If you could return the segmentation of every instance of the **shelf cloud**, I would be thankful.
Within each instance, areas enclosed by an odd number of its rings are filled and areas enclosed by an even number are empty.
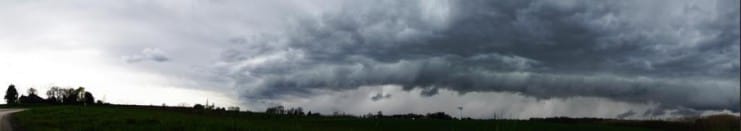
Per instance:
[[[71,78],[128,78],[136,75],[138,80],[125,83],[120,81],[100,82],[101,87],[117,85],[144,85],[154,88],[182,88],[222,93],[222,96],[195,96],[234,100],[246,109],[261,110],[273,105],[304,106],[316,112],[351,111],[361,114],[383,110],[399,113],[443,110],[453,114],[461,104],[478,117],[491,117],[491,113],[505,113],[517,118],[564,115],[627,118],[669,115],[694,115],[712,112],[738,112],[740,86],[739,37],[739,0],[694,1],[690,0],[656,1],[627,0],[615,1],[565,0],[553,1],[515,0],[470,0],[352,1],[330,0],[309,1],[297,0],[271,1],[194,0],[190,1],[131,1],[101,2],[80,0],[72,2],[34,1],[19,2],[7,1],[0,3],[0,26],[0,56],[12,56],[14,61],[0,61],[0,71],[24,72],[30,77],[16,81],[37,81],[30,76],[44,76],[37,66],[6,66],[18,61],[35,65],[58,64],[56,70],[89,70],[91,76],[65,76]],[[351,107],[335,107],[337,102],[373,109],[358,109]],[[596,111],[567,108],[581,103]],[[52,80],[27,85],[41,85],[58,82]],[[7,73],[0,73],[0,78],[15,78]],[[503,104],[514,108],[501,108],[495,104]],[[393,106],[379,106],[385,103],[397,103]],[[599,106],[617,107],[611,110]]]
[[[227,74],[236,81],[235,87],[244,90],[243,99],[270,99],[288,95],[306,94],[315,89],[334,90],[352,90],[362,86],[384,85],[391,84],[403,86],[407,91],[416,88],[426,89],[425,96],[431,96],[439,88],[465,93],[474,92],[515,92],[538,98],[564,98],[582,96],[598,97],[621,101],[642,103],[655,102],[671,107],[682,107],[696,109],[731,109],[738,112],[739,74],[739,13],[737,3],[729,1],[697,2],[690,1],[670,2],[615,1],[611,2],[578,1],[439,1],[374,2],[345,2],[338,11],[328,12],[316,17],[308,16],[293,22],[285,33],[275,36],[250,37],[249,41],[235,42],[234,48],[225,51],[221,58],[230,70]]]

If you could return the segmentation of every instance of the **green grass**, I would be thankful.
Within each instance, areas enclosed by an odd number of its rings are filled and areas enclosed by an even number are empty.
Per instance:
[[[609,126],[605,125],[569,124],[561,124],[541,122],[506,120],[413,120],[391,119],[362,119],[343,117],[291,117],[265,114],[260,113],[214,112],[197,112],[190,110],[175,110],[147,108],[105,106],[90,106],[86,107],[78,106],[42,106],[14,114],[14,122],[24,130],[37,131],[70,130],[78,131],[93,130],[104,130],[108,131],[123,130],[207,130],[211,131],[224,130],[266,130],[270,131],[297,130],[314,130],[329,131],[333,130],[350,131],[379,130],[387,131],[394,130],[444,130],[448,131],[453,130],[471,131],[480,130],[492,131],[503,130],[575,130],[592,131],[596,130],[607,131],[646,130],[641,128]]]

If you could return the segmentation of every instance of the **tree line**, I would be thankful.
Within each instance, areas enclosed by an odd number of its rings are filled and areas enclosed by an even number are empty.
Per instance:
[[[96,101],[92,93],[88,91],[86,91],[84,87],[72,88],[62,88],[54,86],[46,92],[46,99],[39,96],[37,90],[33,88],[29,88],[26,95],[20,95],[15,87],[12,83],[7,89],[4,99],[6,100],[6,103],[11,105],[16,104],[72,104],[105,104],[101,100]]]

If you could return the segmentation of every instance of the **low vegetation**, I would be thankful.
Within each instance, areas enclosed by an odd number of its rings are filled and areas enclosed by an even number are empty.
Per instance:
[[[58,130],[319,130],[323,131],[332,130],[353,130],[357,131],[368,130],[462,130],[470,131],[477,130],[588,130],[599,130],[604,131],[647,130],[643,128],[588,124],[563,124],[547,122],[541,122],[514,120],[449,120],[427,119],[418,120],[406,119],[382,118],[376,119],[345,116],[293,116],[250,112],[216,111],[197,110],[190,108],[143,106],[46,106],[34,107],[30,110],[17,113],[13,116],[19,129],[33,131]]]

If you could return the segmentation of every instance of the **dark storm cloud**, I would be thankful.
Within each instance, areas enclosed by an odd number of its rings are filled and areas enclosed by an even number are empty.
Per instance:
[[[244,90],[244,97],[258,99],[311,93],[312,89],[346,90],[371,85],[398,84],[408,90],[414,88],[426,88],[422,95],[434,95],[438,87],[460,92],[495,91],[515,92],[540,98],[584,96],[601,97],[624,101],[648,103],[653,102],[674,107],[687,107],[695,109],[729,109],[738,110],[739,74],[739,1],[716,1],[710,2],[676,1],[517,1],[424,1],[345,3],[339,11],[326,13],[316,17],[297,19],[284,34],[232,39],[235,47],[222,53],[228,75],[236,81],[235,86]]]
[[[391,98],[391,94],[389,94],[383,95],[382,93],[378,93],[370,98],[372,99],[370,100],[374,101],[378,101],[382,99],[389,99]]]

